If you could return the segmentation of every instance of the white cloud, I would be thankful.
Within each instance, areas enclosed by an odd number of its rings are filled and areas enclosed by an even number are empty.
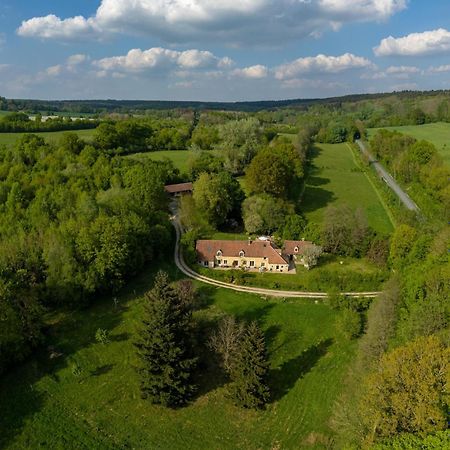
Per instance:
[[[83,63],[88,60],[88,59],[87,55],[83,54],[77,54],[70,56],[67,60],[67,64],[70,66],[75,66]]]
[[[374,48],[374,51],[377,56],[416,56],[450,52],[450,32],[440,27],[440,29],[418,33],[413,33],[403,37],[397,38],[390,36],[382,40],[378,46]]]
[[[229,58],[219,58],[208,51],[202,51],[194,49],[183,51],[178,51],[159,47],[155,47],[147,50],[135,49],[130,50],[127,55],[110,57],[94,61],[93,64],[102,71],[117,71],[132,72],[153,71],[176,70],[185,71],[209,68],[218,68],[231,65],[233,61]]]
[[[385,20],[406,7],[407,0],[305,0],[135,0],[131,1],[117,0],[102,0],[94,16],[87,18],[80,16],[62,19],[54,15],[32,18],[23,22],[17,31],[22,36],[61,40],[91,38],[94,34],[100,36],[112,33],[153,35],[170,42],[189,42],[209,40],[221,41],[227,44],[276,44],[291,39],[320,34],[328,30],[336,30],[346,23],[353,22],[364,22]]]
[[[53,65],[55,66],[48,67],[45,71],[46,74],[51,77],[55,77],[60,75],[63,70],[63,66],[61,65]]]
[[[436,74],[450,72],[450,65],[440,65],[442,66],[433,67],[433,66],[428,68],[428,72],[431,73]]]
[[[269,71],[267,67],[263,65],[256,65],[248,67],[234,70],[232,74],[237,76],[240,77],[252,79],[259,79],[266,78],[268,75]]]
[[[44,39],[83,39],[91,37],[99,31],[94,18],[86,19],[82,16],[78,16],[63,20],[52,14],[44,17],[36,17],[23,22],[17,31],[20,36],[29,37],[38,37]]]
[[[278,66],[275,70],[275,77],[280,80],[283,80],[297,77],[304,74],[314,74],[323,73],[334,74],[353,69],[367,68],[374,65],[368,59],[354,55],[350,53],[347,53],[340,56],[329,56],[321,54],[314,57],[308,57],[300,58],[294,61]]]
[[[418,67],[412,66],[391,66],[386,69],[386,73],[389,74],[412,74],[419,73],[420,69]]]
[[[385,72],[382,72],[378,71],[380,72],[363,73],[360,77],[360,79],[365,80],[374,80],[385,79],[387,76]]]

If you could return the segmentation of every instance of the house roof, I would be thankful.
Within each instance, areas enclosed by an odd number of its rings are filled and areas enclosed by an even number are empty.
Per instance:
[[[181,193],[186,192],[192,191],[193,189],[193,183],[189,182],[190,183],[186,183],[167,185],[165,187],[165,191],[171,194]]]
[[[201,260],[206,261],[213,261],[216,256],[218,251],[221,250],[223,258],[231,258],[235,257],[238,258],[241,251],[244,251],[245,257],[248,258],[267,258],[269,264],[289,264],[281,255],[281,249],[277,248],[273,243],[267,241],[263,241],[223,240],[198,240],[196,244],[196,251]]]
[[[314,246],[313,242],[309,241],[297,241],[285,240],[284,243],[283,249],[283,253],[287,255],[301,254],[304,249],[310,247]],[[298,248],[298,251],[295,251],[295,248]]]

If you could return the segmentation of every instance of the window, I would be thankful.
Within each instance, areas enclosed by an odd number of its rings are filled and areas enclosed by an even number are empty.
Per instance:
[[[294,252],[297,253],[298,253],[299,249],[297,246],[294,248]]]
[[[222,262],[219,258],[217,261],[218,266],[219,264],[220,266]]]
[[[255,262],[254,261],[250,261],[250,267],[254,267],[255,266]]]
[[[222,251],[220,250],[218,250],[216,254],[218,256],[216,257],[221,257],[222,255]]]
[[[277,265],[276,268],[276,270],[279,270],[279,265]]]
[[[239,254],[240,257],[244,257],[245,255],[245,253],[242,249]]]
[[[261,264],[261,267],[265,267],[265,263],[263,261]]]
[[[204,266],[208,267],[206,266],[208,266],[208,261],[204,261]]]
[[[228,263],[227,260],[224,260],[223,263],[225,265],[229,264]]]

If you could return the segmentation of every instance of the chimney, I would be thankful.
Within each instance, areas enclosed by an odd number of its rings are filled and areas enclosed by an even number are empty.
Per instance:
[[[251,245],[252,244],[252,240],[249,236],[248,241],[248,245]]]

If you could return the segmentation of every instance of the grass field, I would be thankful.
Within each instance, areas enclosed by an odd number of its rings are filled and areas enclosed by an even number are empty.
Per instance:
[[[322,222],[324,212],[329,205],[337,206],[347,204],[354,208],[362,208],[366,213],[370,225],[379,232],[390,233],[393,229],[393,225],[378,193],[362,169],[358,166],[354,155],[349,144],[320,144],[315,147],[310,172],[306,180],[305,190],[300,207],[310,222]]]
[[[256,296],[204,286],[199,287],[203,306],[195,315],[202,327],[226,312],[247,320],[257,320],[266,333],[271,369],[272,400],[265,411],[255,412],[236,408],[227,396],[226,382],[210,360],[202,370],[201,389],[197,397],[189,406],[176,410],[153,406],[140,399],[138,379],[133,367],[136,363],[132,342],[141,317],[143,305],[142,293],[151,285],[152,276],[148,273],[133,282],[119,298],[119,306],[115,309],[111,298],[105,298],[87,310],[63,314],[53,319],[54,324],[49,330],[49,344],[63,354],[60,358],[49,360],[49,350],[44,350],[34,359],[1,378],[0,385],[0,447],[7,449],[41,448],[64,449],[101,449],[134,448],[171,449],[270,449],[329,448],[334,435],[329,427],[329,418],[348,366],[354,354],[355,344],[336,334],[334,325],[337,314],[326,305],[307,300],[283,301],[264,300]],[[94,336],[99,327],[111,332],[111,343],[104,345],[96,342]],[[72,368],[75,360],[82,369],[81,376],[73,375]]]
[[[298,264],[295,274],[291,273],[287,274],[275,273],[240,272],[234,283],[243,285],[274,289],[306,291],[316,291],[326,293],[332,291],[348,292],[353,291],[377,291],[381,289],[383,283],[390,277],[387,272],[376,267],[365,259],[327,255],[323,255],[320,259],[318,267],[309,270]],[[229,282],[233,272],[226,270],[209,269],[196,265],[194,269],[203,275],[222,281]]]
[[[433,123],[421,125],[411,126],[388,127],[384,128],[393,131],[398,131],[407,135],[409,135],[419,140],[426,140],[434,144],[446,162],[446,163],[450,165],[450,123],[438,122],[440,123]],[[375,134],[380,128],[368,129],[369,138]]]
[[[46,132],[42,132],[32,133],[44,138],[47,142],[52,143],[57,143],[61,137],[63,133],[70,132],[74,132],[81,138],[89,142],[93,139],[95,129],[89,129],[85,130],[72,130],[68,131]],[[0,133],[0,145],[14,145],[25,133]]]
[[[162,160],[166,158],[172,160],[176,168],[180,169],[180,173],[187,173],[188,169],[188,160],[191,154],[191,152],[187,150],[173,150],[171,151],[157,151],[141,153],[138,153],[126,156],[128,158],[136,160],[146,160],[144,159]]]

